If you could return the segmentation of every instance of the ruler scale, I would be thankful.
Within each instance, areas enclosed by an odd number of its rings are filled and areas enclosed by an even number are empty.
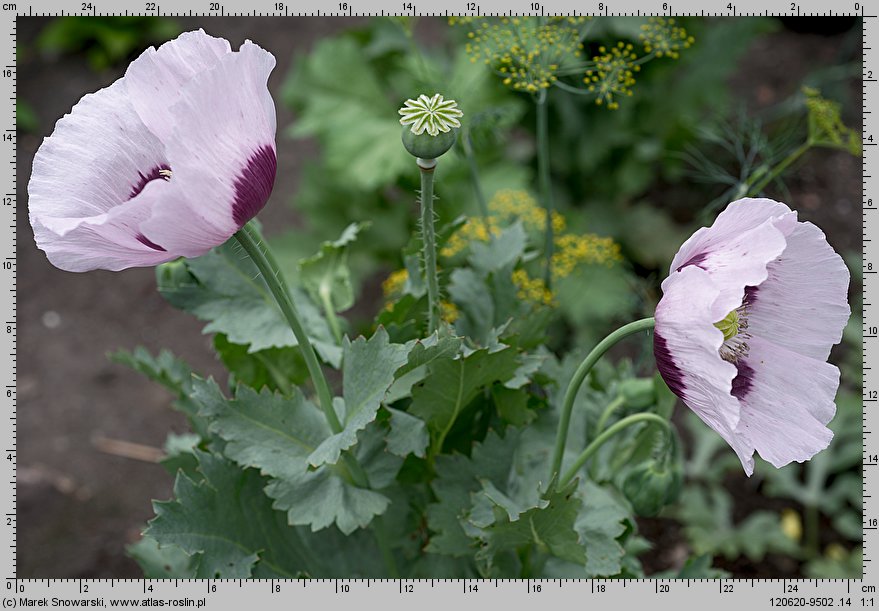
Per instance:
[[[475,608],[487,605],[575,605],[579,607],[621,605],[669,609],[708,604],[717,609],[796,607],[846,607],[861,609],[879,607],[879,579],[872,555],[879,525],[879,493],[876,482],[879,465],[879,379],[870,364],[879,345],[879,316],[873,318],[873,305],[879,298],[872,276],[879,268],[874,239],[879,241],[879,168],[873,157],[879,137],[871,104],[879,85],[877,50],[879,43],[879,4],[872,0],[759,0],[621,0],[576,2],[572,0],[482,0],[474,3],[461,0],[353,0],[304,6],[287,0],[225,0],[217,3],[204,0],[93,0],[89,2],[49,0],[40,3],[0,2],[0,26],[10,37],[0,48],[2,115],[11,118],[2,131],[8,171],[3,172],[2,277],[4,289],[0,303],[5,328],[0,355],[7,417],[0,419],[4,484],[0,497],[5,523],[0,565],[3,571],[2,602],[3,609],[37,606],[60,608],[87,606],[101,608],[140,606],[203,609],[236,609],[256,605],[260,609],[285,609],[315,605],[350,606],[354,604],[381,605],[388,609],[447,609],[451,605]],[[153,16],[257,16],[282,18],[331,16],[572,15],[641,16],[653,15],[723,17],[770,16],[860,16],[863,30],[863,326],[863,579],[827,579],[613,580],[601,579],[565,580],[179,580],[19,579],[16,572],[17,519],[16,482],[16,288],[16,204],[18,189],[16,170],[16,26],[18,17],[75,15],[90,16],[132,15]]]

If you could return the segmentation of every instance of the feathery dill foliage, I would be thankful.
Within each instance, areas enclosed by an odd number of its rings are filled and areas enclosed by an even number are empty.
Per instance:
[[[487,18],[483,17],[450,17],[449,24],[470,27],[466,49],[473,62],[482,60],[502,77],[504,84],[517,91],[532,93],[551,87],[557,80],[559,71],[567,65],[578,60],[582,56],[581,25],[587,21],[587,17],[554,17],[543,19],[520,17]]]

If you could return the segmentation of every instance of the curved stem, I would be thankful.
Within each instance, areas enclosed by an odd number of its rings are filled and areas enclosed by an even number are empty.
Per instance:
[[[596,428],[596,433],[600,433],[603,431],[606,424],[609,419],[616,410],[625,405],[625,398],[621,395],[615,398],[607,405],[598,422]]]
[[[299,316],[280,268],[270,251],[265,244],[258,230],[249,222],[234,235],[259,270],[264,280],[296,338],[318,396],[320,406],[333,432],[338,433],[342,431],[343,427],[332,405],[332,398],[329,387],[309,338],[299,319]]]
[[[568,385],[563,401],[562,409],[553,456],[549,482],[560,472],[569,429],[572,411],[577,394],[584,380],[600,357],[612,346],[626,337],[653,328],[655,323],[654,318],[650,317],[627,324],[613,332],[604,339],[587,355],[578,368]]]
[[[335,412],[329,387],[309,338],[299,319],[298,313],[280,267],[255,226],[249,222],[233,235],[257,267],[297,340],[311,378],[317,392],[320,406],[334,435],[341,432],[344,428]],[[385,534],[381,516],[376,516],[373,520],[375,535],[389,572],[394,577],[398,576],[398,571]],[[354,456],[345,452],[342,456],[342,461],[354,484],[359,487],[369,488],[368,476]]]
[[[439,326],[439,289],[437,269],[436,241],[434,223],[433,200],[433,183],[436,160],[424,160],[418,159],[418,164],[421,175],[421,224],[423,243],[423,256],[426,277],[428,297],[428,308],[429,334],[433,334]],[[432,162],[431,166],[426,162]]]
[[[631,415],[617,422],[599,435],[587,446],[561,478],[559,484],[559,488],[564,487],[574,478],[581,467],[588,461],[591,456],[597,452],[604,443],[623,430],[628,427],[641,422],[648,422],[660,425],[664,428],[669,438],[671,437],[671,429],[668,421],[654,413],[645,412]]]
[[[546,213],[545,230],[545,247],[544,245],[546,263],[544,277],[544,281],[547,287],[551,286],[552,261],[554,246],[554,241],[552,220],[554,208],[554,204],[550,178],[548,118],[547,90],[542,89],[536,101],[537,125],[537,151],[539,182],[543,205]]]

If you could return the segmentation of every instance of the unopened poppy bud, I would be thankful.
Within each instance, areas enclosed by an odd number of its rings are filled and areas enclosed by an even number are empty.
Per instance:
[[[655,387],[653,378],[630,378],[621,382],[619,386],[619,391],[625,402],[625,407],[635,410],[641,410],[654,404],[655,400]]]
[[[626,477],[623,486],[623,493],[632,505],[636,514],[643,517],[652,517],[657,515],[664,506],[676,500],[680,490],[682,477],[679,469],[672,465],[668,465],[665,460],[651,460],[633,469]]]

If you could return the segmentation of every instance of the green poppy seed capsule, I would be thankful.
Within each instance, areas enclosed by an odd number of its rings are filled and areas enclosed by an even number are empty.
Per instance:
[[[423,94],[415,99],[409,99],[399,111],[401,117],[400,122],[404,127],[402,142],[409,153],[418,158],[426,160],[437,158],[449,150],[455,143],[457,131],[461,126],[459,119],[463,114],[454,100],[445,100],[441,94],[437,93],[430,97]]]
[[[404,127],[402,135],[402,141],[404,146],[409,153],[418,158],[425,159],[435,159],[439,157],[449,150],[455,143],[458,129],[453,129],[448,132],[442,132],[435,136],[431,136],[426,132],[416,135],[408,127]]]

